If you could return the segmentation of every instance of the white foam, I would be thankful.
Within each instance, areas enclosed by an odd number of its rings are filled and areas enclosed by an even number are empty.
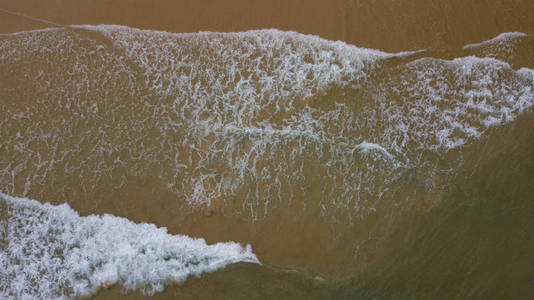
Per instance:
[[[509,32],[507,33],[503,33],[492,39],[484,42],[467,45],[463,48],[471,53],[471,55],[475,55],[481,57],[492,57],[501,60],[509,62],[513,62],[516,57],[516,50],[521,41],[525,40],[528,35],[520,32]]]
[[[0,225],[0,235],[2,243],[0,247],[0,289],[8,299],[45,299],[68,298],[95,294],[99,288],[120,284],[128,291],[141,289],[144,294],[149,295],[162,291],[167,284],[180,283],[190,276],[196,276],[223,268],[229,264],[240,262],[259,263],[250,246],[243,247],[235,242],[220,243],[209,245],[202,239],[191,238],[183,235],[170,235],[165,228],[159,228],[154,225],[145,223],[137,224],[126,219],[110,215],[93,215],[82,217],[66,204],[56,206],[24,198],[13,197],[0,193],[0,206],[3,210]]]
[[[20,35],[24,35],[38,33],[51,32],[60,31],[65,29],[65,27],[47,27],[49,28],[44,28],[31,30],[21,31],[9,33],[0,33],[0,37],[7,37]]]
[[[491,127],[506,124],[534,105],[534,95],[532,88],[534,81],[531,70],[524,68],[517,71],[512,69],[509,64],[494,58],[482,58],[472,56],[454,59],[450,61],[430,58],[419,59],[397,69],[395,74],[385,76],[380,85],[381,94],[377,99],[381,109],[381,118],[403,126],[387,126],[387,131],[383,136],[387,142],[381,141],[382,145],[400,145],[413,143],[419,146],[414,148],[401,148],[403,154],[411,161],[416,157],[418,149],[429,149],[439,153],[462,146],[482,136],[485,131]]]
[[[520,32],[505,32],[507,33],[502,33],[495,37],[489,40],[488,40],[478,43],[469,44],[464,46],[464,49],[466,49],[478,47],[485,45],[496,43],[505,43],[510,41],[511,40],[518,38],[527,36],[527,34]]]
[[[392,156],[386,149],[379,145],[374,143],[372,143],[364,142],[359,144],[353,149],[359,151],[366,153],[368,153],[372,151],[377,151],[382,153],[388,157],[389,158],[393,158],[393,154]]]
[[[176,205],[201,206],[217,201],[233,203],[234,212],[256,219],[265,216],[276,203],[296,198],[318,202],[328,208],[358,207],[357,212],[375,209],[376,196],[390,190],[399,168],[426,163],[422,153],[430,152],[439,155],[480,138],[489,128],[505,124],[533,106],[533,73],[528,69],[514,70],[500,59],[468,57],[449,60],[427,58],[385,67],[380,64],[386,58],[407,53],[389,54],[291,32],[260,30],[236,33],[217,33],[179,34],[100,25],[12,36],[0,44],[1,69],[15,72],[13,77],[28,86],[16,91],[25,99],[37,99],[34,104],[16,112],[0,106],[4,119],[0,120],[3,142],[0,151],[7,154],[0,163],[0,187],[12,194],[31,193],[40,197],[52,197],[48,194],[37,194],[45,187],[59,185],[53,196],[62,200],[70,184],[92,196],[99,191],[120,191],[131,178],[155,178],[176,196]],[[307,188],[315,179],[324,183],[323,195],[307,194]],[[63,65],[63,72],[56,72],[56,65]]]

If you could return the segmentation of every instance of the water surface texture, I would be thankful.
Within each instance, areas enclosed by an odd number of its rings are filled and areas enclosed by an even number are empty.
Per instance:
[[[0,205],[1,209],[0,295],[13,299],[90,296],[117,298],[119,290],[158,297],[301,298],[527,298],[534,295],[533,170],[534,36],[519,32],[503,33],[490,40],[451,49],[388,53],[289,31],[257,30],[234,33],[177,34],[106,25],[45,29],[0,35]],[[201,278],[186,280],[191,274]]]

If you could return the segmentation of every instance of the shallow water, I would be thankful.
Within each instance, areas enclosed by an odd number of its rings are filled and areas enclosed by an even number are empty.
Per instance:
[[[0,136],[0,185],[2,204],[2,293],[14,297],[84,296],[117,283],[148,295],[180,282],[154,297],[233,298],[402,298],[527,297],[532,294],[532,206],[530,194],[533,186],[532,151],[534,88],[533,36],[521,33],[505,33],[489,41],[450,49],[387,53],[292,32],[261,30],[236,33],[175,34],[116,26],[75,26],[0,35]],[[118,286],[96,296],[111,299],[121,292]],[[40,204],[19,196],[57,204],[68,203],[72,209]],[[236,241],[210,246],[182,235],[202,237],[209,243]],[[238,263],[211,274],[204,274],[240,261],[259,262],[263,265]],[[88,262],[79,271],[77,256]],[[188,274],[202,276],[183,283]]]

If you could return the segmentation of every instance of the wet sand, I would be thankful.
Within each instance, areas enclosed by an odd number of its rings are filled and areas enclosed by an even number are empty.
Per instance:
[[[59,0],[51,1],[5,0],[0,2],[1,8],[60,24],[119,24],[137,28],[182,32],[214,31],[231,32],[255,29],[275,28],[317,35],[330,40],[342,40],[354,45],[393,52],[431,48],[447,48],[487,40],[503,32],[517,32],[534,33],[534,2],[527,0],[491,1],[472,1],[452,0],[446,1],[408,0],[396,1],[390,0],[368,1],[361,0],[307,1],[289,1],[279,0],[267,1],[247,0],[225,1],[176,1],[166,0],[150,2],[140,0],[118,1],[107,1]],[[0,32],[12,32],[49,27],[46,23],[14,16],[0,11]]]

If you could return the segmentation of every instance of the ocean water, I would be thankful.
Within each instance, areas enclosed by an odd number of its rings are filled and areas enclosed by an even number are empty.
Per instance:
[[[523,33],[503,33],[493,39],[455,49],[388,53],[292,32],[267,30],[227,33],[176,34],[117,26],[102,25],[65,27],[0,35],[0,204],[1,210],[0,295],[8,298],[119,297],[121,291],[131,297],[254,298],[394,298],[527,298],[534,295],[533,170],[534,37]]]
[[[164,228],[158,228],[151,224],[136,224],[126,219],[110,215],[81,217],[66,204],[56,206],[22,198],[16,198],[2,194],[3,209],[7,216],[3,222],[3,235],[8,242],[1,256],[3,271],[2,289],[7,297],[21,298],[36,296],[46,298],[52,298],[68,296],[86,296],[96,293],[99,288],[121,283],[126,291],[141,288],[143,293],[150,295],[163,290],[163,285],[170,282],[181,283],[192,275],[199,276],[203,273],[213,271],[232,263],[240,262],[259,263],[249,245],[245,248],[233,242],[208,245],[201,239],[193,239],[186,236],[170,236]]]

